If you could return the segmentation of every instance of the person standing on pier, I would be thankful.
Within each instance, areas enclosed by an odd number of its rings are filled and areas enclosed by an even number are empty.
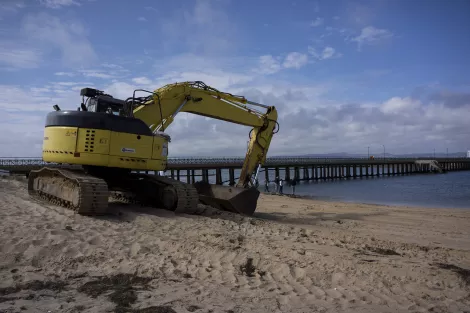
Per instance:
[[[280,177],[276,176],[275,181],[275,191],[276,193],[279,192],[279,178]]]
[[[282,194],[283,192],[283,182],[282,177],[279,181],[279,193]]]
[[[269,192],[269,180],[265,180],[265,192]]]

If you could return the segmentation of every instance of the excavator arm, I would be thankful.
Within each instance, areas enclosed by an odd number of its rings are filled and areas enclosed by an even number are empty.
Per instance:
[[[277,124],[277,112],[274,106],[268,106],[249,101],[244,97],[222,92],[199,81],[169,84],[154,91],[139,90],[151,93],[149,96],[138,98],[134,96],[126,100],[132,109],[132,115],[146,123],[154,133],[164,131],[174,120],[178,113],[185,112],[252,127],[249,144],[239,179],[236,186],[245,188],[254,185],[261,165],[266,161],[267,153]],[[265,109],[265,113],[248,106],[249,105]],[[255,177],[251,176],[255,173]]]

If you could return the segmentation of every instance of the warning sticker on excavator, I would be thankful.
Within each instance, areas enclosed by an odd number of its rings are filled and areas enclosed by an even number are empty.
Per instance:
[[[126,153],[135,153],[135,149],[131,148],[123,148],[125,147],[121,148],[121,152]]]

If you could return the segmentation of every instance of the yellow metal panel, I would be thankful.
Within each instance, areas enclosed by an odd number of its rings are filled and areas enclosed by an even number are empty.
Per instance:
[[[153,138],[153,142],[152,159],[160,159],[166,161],[168,154],[168,142],[166,138],[159,136],[154,136]]]
[[[43,153],[43,160],[50,162],[73,164],[117,167],[138,170],[160,171],[166,169],[166,155],[164,147],[167,145],[167,140],[159,136],[139,136],[132,134],[118,133],[105,130],[91,129],[85,129],[73,127],[48,127],[44,130]],[[154,160],[150,159],[154,155]]]
[[[97,129],[96,131],[94,143],[94,153],[103,154],[109,154],[110,140],[111,131],[107,130],[99,130]]]
[[[91,129],[80,128],[78,131],[77,144],[77,152],[83,153],[84,152],[90,153],[107,154],[109,153],[110,137],[111,132],[107,130]]]
[[[93,153],[62,154],[59,153],[43,153],[43,159],[46,161],[51,162],[86,165],[104,166],[124,168],[135,170],[141,170],[156,171],[165,170],[167,164],[162,160],[151,160],[114,156],[104,155]]]
[[[66,152],[71,153],[75,152],[75,145],[77,133],[77,127],[47,127],[44,131],[43,150],[58,151]]]
[[[145,105],[138,106],[133,112],[135,117],[142,120],[148,125],[157,125],[151,129],[153,130],[163,123],[164,130],[171,124],[175,113],[180,112],[188,112],[230,122],[242,125],[259,127],[263,125],[265,121],[261,114],[255,113],[253,109],[249,110],[243,103],[248,103],[245,98],[218,91],[211,87],[203,88],[196,86],[189,82],[182,83],[168,84],[156,90],[157,97]]]
[[[144,136],[133,134],[121,133],[115,132],[111,132],[110,139],[111,144],[110,147],[110,155],[115,156],[119,156],[133,158],[143,158],[147,159],[151,158],[152,150],[153,136]]]
[[[140,159],[129,157],[109,156],[109,166],[111,167],[130,168],[128,169],[139,170],[159,171],[165,169],[165,163],[160,160]]]
[[[60,160],[65,160],[74,155],[75,150],[75,146],[77,134],[77,127],[47,127],[44,129],[43,148],[43,160],[47,162],[66,162]]]
[[[104,166],[108,166],[109,160],[108,162],[109,157],[108,155],[104,155],[92,153],[86,153],[64,154],[51,153],[43,152],[43,159],[48,162],[53,162],[71,164],[87,165]]]

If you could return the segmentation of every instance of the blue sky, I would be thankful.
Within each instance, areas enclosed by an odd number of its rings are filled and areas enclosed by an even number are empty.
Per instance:
[[[79,88],[94,86],[118,97],[127,98],[135,88],[156,89],[172,81],[201,80],[218,89],[244,95],[252,100],[276,106],[280,113],[280,131],[272,142],[271,154],[346,152],[363,153],[369,145],[373,153],[381,152],[385,143],[389,153],[446,151],[464,151],[470,148],[468,120],[470,110],[470,41],[467,36],[470,25],[470,3],[466,1],[240,1],[228,0],[162,1],[46,0],[13,1],[4,0],[0,6],[0,144],[11,147],[0,152],[0,156],[40,156],[44,118],[56,102],[63,108],[76,109],[80,101]],[[183,113],[167,132],[172,136],[170,155],[243,155],[249,129]]]

